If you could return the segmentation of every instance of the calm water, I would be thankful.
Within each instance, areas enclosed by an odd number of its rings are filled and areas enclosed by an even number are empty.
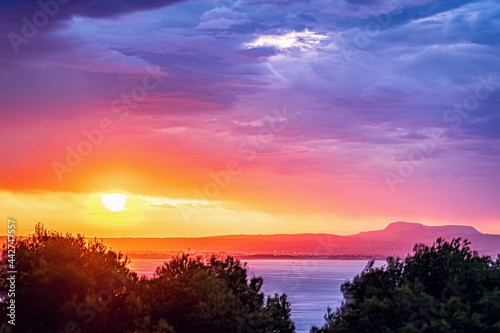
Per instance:
[[[368,260],[245,260],[248,264],[250,275],[262,276],[264,280],[263,289],[266,294],[283,293],[287,294],[292,305],[292,318],[296,326],[297,333],[307,333],[313,325],[320,326],[325,322],[323,317],[328,306],[335,310],[342,300],[340,289],[341,284],[359,274],[367,264]],[[151,276],[157,266],[161,265],[164,260],[158,259],[135,259],[131,264],[132,269],[141,275]],[[376,264],[381,266],[381,262]]]

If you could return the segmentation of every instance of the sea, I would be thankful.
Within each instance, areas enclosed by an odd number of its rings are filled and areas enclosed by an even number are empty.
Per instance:
[[[329,306],[333,311],[340,305],[343,298],[340,288],[345,281],[351,280],[365,268],[368,262],[367,260],[321,260],[289,259],[245,259],[241,261],[246,262],[250,275],[261,276],[263,280],[262,291],[268,295],[286,293],[291,304],[292,314],[292,320],[294,321],[297,333],[309,333],[312,326],[320,327],[325,323],[324,317]],[[157,266],[162,265],[165,259],[134,259],[129,267],[139,274],[151,277]],[[375,266],[381,266],[383,262],[375,262]]]

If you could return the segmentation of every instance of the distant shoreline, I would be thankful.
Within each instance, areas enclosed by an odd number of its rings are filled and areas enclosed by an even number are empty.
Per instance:
[[[213,254],[217,257],[222,257],[231,256],[237,259],[244,260],[321,260],[387,260],[386,256],[379,255],[375,256],[353,255],[331,255],[327,256],[303,255],[285,255],[263,254],[248,255],[244,254],[222,253],[217,254],[213,253],[208,253],[204,254],[198,253],[191,253],[191,257],[199,257],[210,258]],[[135,252],[125,253],[130,260],[139,259],[163,259],[168,260],[177,255],[183,252],[175,253],[167,253],[149,252],[145,253]]]

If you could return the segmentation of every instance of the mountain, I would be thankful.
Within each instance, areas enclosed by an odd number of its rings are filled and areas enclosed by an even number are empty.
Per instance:
[[[435,237],[435,235],[442,235],[443,237],[452,235],[454,237],[462,237],[470,235],[482,234],[474,228],[469,226],[450,225],[444,226],[426,226],[420,223],[410,222],[395,222],[388,225],[384,230],[363,232],[354,236],[359,237],[372,239],[383,238],[401,238],[406,239],[415,237],[422,238]]]
[[[469,240],[471,243],[471,248],[477,251],[481,254],[490,255],[494,257],[500,253],[500,235],[483,234],[473,227],[469,226],[452,225],[440,226],[427,226],[420,223],[408,222],[395,222],[388,225],[384,230],[363,232],[349,237],[354,241],[362,241],[367,242],[378,249],[384,250],[387,246],[394,245],[395,254],[405,254],[412,248],[415,243],[431,244],[439,237],[449,240],[460,237],[460,238]]]
[[[427,226],[420,223],[408,222],[394,222],[382,230],[369,231],[347,236],[342,236],[330,234],[292,234],[270,235],[235,235],[189,238],[108,238],[102,239],[106,244],[115,250],[129,254],[131,257],[158,256],[168,258],[172,255],[181,252],[189,252],[195,255],[210,254],[229,254],[237,256],[253,256],[257,255],[274,256],[289,256],[298,257],[309,256],[328,258],[385,258],[389,256],[405,256],[411,252],[416,243],[422,243],[430,245],[439,237],[449,240],[459,237],[471,241],[471,248],[484,255],[489,255],[495,258],[500,252],[500,235],[483,234],[474,228],[469,226],[450,225],[444,226]]]
[[[413,246],[417,243],[422,243],[430,245],[439,237],[449,240],[460,237],[471,241],[471,247],[481,254],[495,256],[500,253],[500,235],[494,235],[484,234],[472,227],[456,225],[438,226],[427,226],[420,223],[408,222],[394,222],[382,230],[369,231],[349,236],[342,236],[330,234],[235,235],[192,238],[112,238],[104,239],[105,243],[115,249],[135,255],[154,252],[159,253],[168,253],[189,252],[198,254],[213,253],[238,255],[297,256],[308,256],[336,258],[385,258],[389,256],[404,256],[412,252]]]

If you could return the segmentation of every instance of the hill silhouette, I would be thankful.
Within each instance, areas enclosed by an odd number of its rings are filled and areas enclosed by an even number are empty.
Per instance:
[[[115,249],[126,253],[169,252],[215,253],[219,252],[243,256],[255,255],[278,256],[304,256],[358,258],[384,258],[391,255],[404,256],[411,252],[415,243],[431,244],[439,237],[449,240],[460,237],[471,241],[471,248],[483,255],[495,256],[500,253],[500,235],[483,234],[471,226],[452,225],[440,226],[427,226],[421,223],[409,222],[395,222],[389,224],[385,229],[381,230],[368,231],[348,236],[329,234],[287,234],[265,235],[232,235],[192,238],[104,238],[105,243]]]
[[[417,243],[422,243],[430,245],[439,237],[449,240],[456,238],[468,239],[471,243],[471,249],[477,251],[482,255],[489,255],[495,258],[500,252],[500,235],[484,234],[472,227],[459,225],[429,226],[420,223],[399,221],[391,223],[383,230],[368,231],[346,236],[325,233],[315,234],[308,233],[300,234],[252,235],[231,235],[189,238],[172,237],[168,238],[104,238],[103,241],[112,249],[126,253],[132,257],[157,256],[169,257],[170,254],[184,252],[196,254],[229,254],[242,257],[249,256],[264,256],[269,257],[280,256],[334,258],[384,258],[395,255],[404,256],[412,252],[413,246]]]

